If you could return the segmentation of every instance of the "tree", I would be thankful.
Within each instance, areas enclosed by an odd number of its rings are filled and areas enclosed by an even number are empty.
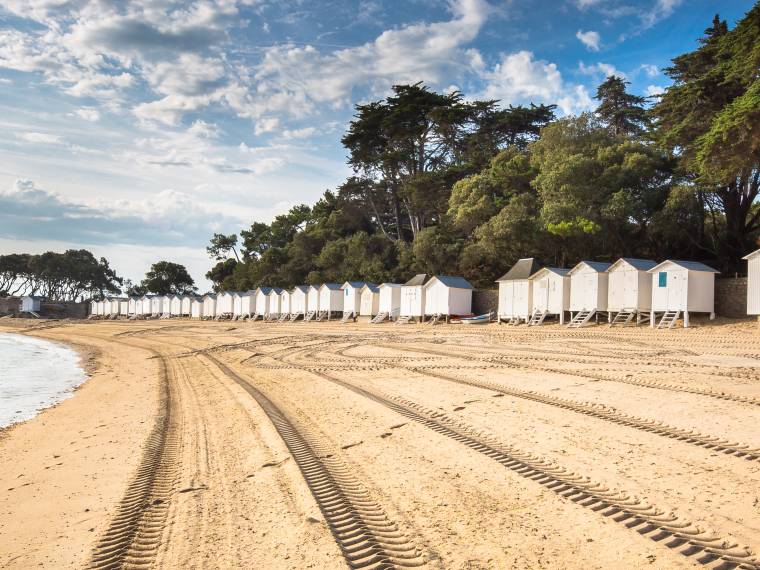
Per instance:
[[[679,156],[684,169],[689,173],[707,212],[712,239],[701,245],[706,251],[725,261],[724,268],[733,271],[742,268],[741,258],[753,245],[754,239],[760,229],[760,210],[754,205],[760,191],[760,77],[757,72],[760,62],[760,4],[756,4],[732,31],[716,14],[696,50],[674,58],[666,72],[673,81],[654,108],[656,141]]]
[[[148,290],[140,284],[133,283],[129,278],[124,281],[124,286],[122,290],[125,295],[129,297],[140,297],[146,295],[148,292]]]
[[[595,97],[600,103],[595,112],[602,121],[607,124],[616,136],[636,136],[642,134],[648,122],[648,114],[645,106],[646,98],[629,94],[625,88],[631,83],[619,77],[611,74],[598,88]]]
[[[151,293],[160,295],[181,294],[189,294],[197,289],[194,285],[194,281],[184,266],[176,263],[165,261],[160,261],[153,264],[142,281],[141,286]]]
[[[240,261],[236,248],[237,244],[237,235],[235,234],[226,235],[217,233],[214,233],[210,243],[206,250],[210,257],[219,261],[226,259],[229,255],[230,251],[234,256],[236,261]]]

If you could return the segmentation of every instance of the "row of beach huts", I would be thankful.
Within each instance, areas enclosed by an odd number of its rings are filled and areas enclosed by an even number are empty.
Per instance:
[[[156,318],[189,317],[201,319],[241,319],[271,321],[319,321],[339,319],[343,322],[365,319],[374,324],[391,321],[399,324],[413,322],[435,323],[442,320],[466,323],[487,323],[494,319],[501,323],[539,325],[551,319],[575,328],[603,321],[613,325],[637,325],[645,323],[658,328],[670,328],[682,318],[685,327],[689,326],[690,314],[703,313],[714,319],[714,290],[716,270],[700,262],[669,260],[659,263],[650,260],[622,258],[613,263],[582,261],[570,269],[543,266],[534,258],[521,259],[498,281],[498,309],[494,315],[472,316],[472,285],[462,277],[418,274],[404,284],[388,283],[376,284],[356,281],[295,286],[291,291],[273,287],[260,287],[253,291],[212,293],[201,296],[163,296],[147,295],[137,298],[113,298],[92,302],[91,313],[96,318]],[[746,257],[749,265],[748,314],[760,314],[760,249]]]

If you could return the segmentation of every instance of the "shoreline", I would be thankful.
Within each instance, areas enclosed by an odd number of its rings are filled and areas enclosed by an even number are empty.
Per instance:
[[[158,403],[154,365],[145,352],[133,363],[120,364],[128,349],[119,343],[88,335],[87,328],[66,325],[37,327],[19,323],[9,327],[1,323],[0,332],[29,336],[64,346],[76,352],[87,377],[69,396],[42,410],[30,419],[12,424],[0,430],[0,462],[7,466],[0,475],[0,567],[21,569],[38,566],[48,568],[84,566],[97,539],[107,525],[135,469]]]

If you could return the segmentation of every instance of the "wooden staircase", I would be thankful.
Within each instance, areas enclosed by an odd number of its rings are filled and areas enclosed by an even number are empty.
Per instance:
[[[666,311],[663,315],[660,320],[657,324],[657,329],[668,329],[672,328],[680,317],[680,311]]]
[[[441,320],[442,316],[442,315],[438,313],[433,315],[432,315],[430,319],[429,320],[425,322],[425,324],[430,325],[436,325]]]
[[[407,315],[405,316],[401,316],[396,320],[394,324],[397,325],[403,325],[408,324],[412,321],[413,317],[411,315]]]
[[[343,316],[341,320],[341,324],[345,324],[354,319],[354,313],[352,312],[344,312]]]
[[[291,313],[289,316],[289,322],[295,322],[298,318],[302,316],[302,313]]]
[[[290,314],[288,313],[282,313],[276,321],[281,323],[283,322],[290,317]]]
[[[316,314],[315,319],[316,322],[320,322],[328,319],[328,311],[320,311]]]
[[[317,311],[309,311],[304,317],[304,322],[310,321],[315,319]]]
[[[597,312],[594,310],[581,310],[574,315],[571,321],[567,326],[569,328],[580,328],[586,325],[595,314]]]
[[[621,326],[627,326],[637,317],[638,311],[625,309],[618,312],[612,320],[609,325],[611,327],[618,325]]]
[[[375,317],[371,319],[370,324],[377,324],[381,323],[386,320],[389,316],[389,312],[379,312]]]
[[[527,324],[529,326],[538,326],[542,325],[545,319],[548,314],[548,311],[542,311],[536,310],[531,316]]]

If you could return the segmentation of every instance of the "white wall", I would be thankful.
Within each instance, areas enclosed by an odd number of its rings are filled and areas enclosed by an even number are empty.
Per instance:
[[[297,288],[292,292],[290,299],[291,306],[289,311],[292,313],[306,314],[309,310],[308,303],[308,295],[303,291]]]
[[[379,292],[373,292],[368,288],[361,292],[360,309],[359,315],[364,316],[374,316],[378,314],[379,310]]]
[[[280,305],[280,314],[291,314],[291,295],[289,291],[284,291],[281,296]]]
[[[358,314],[360,310],[360,301],[361,303],[359,289],[351,286],[347,286],[343,291],[343,313],[351,313]]]
[[[282,296],[272,291],[269,296],[269,306],[268,313],[274,315],[281,314],[281,306]]]
[[[675,310],[682,311],[687,310],[688,288],[688,270],[679,266],[671,264],[662,267],[659,271],[651,273],[652,281],[652,311],[662,311]],[[660,285],[660,274],[666,274],[663,286]]]
[[[620,263],[608,273],[608,310],[617,312],[626,309],[642,311],[649,311],[651,307],[652,290],[652,277],[645,271],[637,269],[625,263]]]
[[[747,260],[748,266],[747,299],[747,311],[748,315],[760,315],[760,254]]]
[[[503,281],[499,282],[499,296],[498,315],[504,317],[519,317],[526,318],[531,314],[532,286],[531,280],[525,280],[517,280]]]
[[[327,287],[320,287],[320,310],[328,312],[342,312],[344,308],[344,298],[345,292],[341,289],[331,289]]]
[[[569,309],[573,311],[590,310],[603,311],[607,310],[608,298],[608,274],[598,272],[586,265],[584,265],[573,271],[570,277],[570,302]]]
[[[381,285],[379,288],[379,300],[378,311],[392,314],[400,310],[401,300],[401,285],[387,285]]]
[[[256,301],[254,292],[247,292],[240,295],[240,310],[239,315],[248,316],[252,315],[255,311],[255,301]]]
[[[172,316],[180,316],[182,313],[182,298],[177,296],[170,298],[170,311],[169,311]]]
[[[208,297],[203,298],[203,317],[216,317],[216,311],[217,299]]]
[[[424,314],[425,304],[425,291],[422,286],[402,286],[400,300],[400,316],[408,316],[419,317]]]
[[[255,312],[260,315],[265,315],[269,313],[270,303],[270,296],[258,291],[255,295]]]
[[[533,310],[546,311],[550,314],[559,314],[570,309],[570,279],[566,276],[559,275],[553,272],[545,272],[539,277],[532,280],[532,306]]]
[[[184,296],[181,301],[181,305],[180,314],[186,316],[191,314],[192,304],[193,298],[189,296]]]
[[[715,274],[701,271],[688,271],[688,310],[695,312],[714,313],[714,290]]]
[[[318,312],[320,309],[320,292],[318,287],[310,286],[308,290],[307,304],[309,309],[309,312],[314,311]]]
[[[192,318],[200,318],[203,314],[203,301],[192,299],[190,305],[190,314]]]

